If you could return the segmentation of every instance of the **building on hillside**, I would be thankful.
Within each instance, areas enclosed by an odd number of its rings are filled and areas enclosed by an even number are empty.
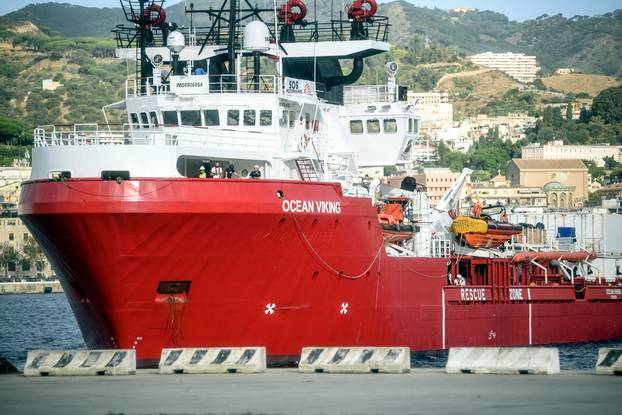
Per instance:
[[[451,8],[450,11],[456,13],[460,14],[464,14],[475,11],[476,9],[465,7],[453,7],[455,8]]]
[[[31,167],[23,166],[15,166],[13,167],[0,167],[0,200],[4,203],[11,203],[16,204],[18,203],[21,189],[21,183],[29,178],[31,173]]]
[[[506,174],[512,186],[535,187],[541,187],[546,194],[548,207],[565,209],[579,207],[588,198],[589,180],[588,169],[581,160],[535,160],[513,159],[508,164]]]
[[[508,52],[504,53],[498,53],[487,52],[469,56],[468,59],[472,62],[477,65],[496,69],[503,72],[522,83],[532,83],[536,78],[536,74],[541,69],[537,65],[536,56]]]
[[[604,157],[611,157],[618,162],[622,162],[622,146],[605,144],[599,145],[564,145],[563,140],[554,140],[545,144],[535,143],[530,144],[521,148],[521,157],[525,160],[565,160],[572,159],[589,160],[595,162],[597,166],[601,167],[605,166]]]
[[[56,89],[63,86],[63,84],[57,81],[55,81],[51,79],[43,79],[42,82],[42,89],[45,90],[55,91]]]
[[[0,271],[0,280],[11,280],[55,278],[50,264],[43,254],[33,260],[25,254],[24,248],[32,237],[30,233],[17,214],[17,205],[19,200],[22,182],[30,177],[31,167],[19,166],[24,162],[12,167],[0,167],[0,249],[7,247],[13,248],[18,255],[14,260],[2,265],[7,268]]]
[[[422,189],[426,192],[431,206],[435,206],[449,189],[455,182],[460,173],[454,173],[448,168],[424,168],[422,172],[412,174],[417,184],[426,187]],[[391,186],[396,187],[400,187],[401,183],[405,176],[392,176],[387,178],[386,183]],[[464,186],[462,191],[464,194],[466,186]]]
[[[557,75],[567,75],[575,72],[576,71],[572,68],[557,68],[554,73]]]
[[[445,93],[432,92],[428,93],[420,93],[408,91],[407,96],[407,100],[413,107],[413,111],[420,119],[419,132],[422,137],[436,138],[439,132],[447,129],[451,127],[453,123],[453,105],[449,100],[449,95]]]
[[[505,140],[509,140],[514,143],[519,140],[525,138],[525,134],[526,130],[535,126],[537,118],[524,113],[508,113],[507,115],[501,116],[489,116],[485,114],[479,114],[475,117],[467,119],[471,130],[470,136],[473,138],[484,136],[491,130],[497,130],[501,139]]]
[[[413,176],[417,183],[424,185],[431,205],[433,206],[437,204],[449,189],[456,181],[460,173],[453,172],[448,168],[424,168],[422,173],[416,174]]]

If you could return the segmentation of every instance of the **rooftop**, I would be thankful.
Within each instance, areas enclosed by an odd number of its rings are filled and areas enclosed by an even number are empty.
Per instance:
[[[524,170],[548,170],[563,169],[588,170],[582,160],[576,159],[558,160],[534,160],[516,159],[512,159],[512,162],[516,164],[519,169]]]

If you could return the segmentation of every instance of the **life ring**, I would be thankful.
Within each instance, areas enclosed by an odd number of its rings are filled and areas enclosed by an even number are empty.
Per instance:
[[[287,3],[283,4],[277,16],[279,21],[284,24],[289,25],[299,22],[306,16],[307,12],[307,8],[305,4],[300,0],[288,0]],[[298,8],[300,12],[294,12],[293,9]]]
[[[160,27],[164,23],[166,19],[166,13],[164,9],[158,4],[153,3],[146,7],[143,11],[143,17],[148,19],[147,28],[149,28],[152,26],[156,27]],[[157,18],[152,18],[152,12],[158,13]]]
[[[374,16],[378,10],[378,6],[375,0],[354,0],[352,4],[346,7],[346,11],[349,18],[358,21],[365,20]],[[366,3],[369,7],[363,7]]]

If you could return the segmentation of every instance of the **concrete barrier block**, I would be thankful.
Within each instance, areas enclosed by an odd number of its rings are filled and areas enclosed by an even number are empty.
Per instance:
[[[25,376],[81,376],[104,375],[130,375],[136,373],[136,357],[135,350],[131,349],[97,350],[41,350],[28,352],[24,373]]]
[[[597,363],[596,366],[596,373],[599,375],[615,375],[622,376],[622,349],[618,348],[600,348],[599,350]]]
[[[256,373],[265,372],[266,368],[266,354],[265,347],[239,347],[235,348],[189,348],[163,349],[159,365],[159,374],[174,374],[189,373],[193,374],[204,373]]]
[[[304,347],[302,353],[299,368],[299,372],[311,373],[315,372],[326,373],[404,373],[410,372],[410,350],[406,347]]]
[[[559,352],[557,348],[532,347],[487,347],[476,348],[451,348],[449,354],[446,370],[447,373],[505,374],[556,374],[560,373],[559,358]]]

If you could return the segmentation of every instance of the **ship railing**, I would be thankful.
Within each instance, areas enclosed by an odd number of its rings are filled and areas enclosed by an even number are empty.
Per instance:
[[[188,77],[175,77],[163,79],[151,77],[147,78],[131,78],[127,79],[125,85],[126,97],[169,95],[171,94],[180,95],[197,95],[215,93],[276,93],[282,90],[282,80],[278,77],[274,75],[245,75],[231,74],[212,75],[207,74],[203,75],[192,75]],[[190,81],[203,81],[200,87],[180,88],[176,82],[181,78],[187,79]]]
[[[96,124],[76,124],[72,126],[60,126],[48,125],[40,126],[34,129],[34,147],[61,146],[91,145],[106,144],[123,144],[126,138],[129,133],[129,129],[117,130],[113,130],[110,125],[104,128]]]
[[[370,40],[388,42],[390,24],[387,16],[377,16],[365,22],[360,22],[353,25],[352,21],[344,18],[343,13],[340,18],[324,22],[308,22],[304,25],[293,25],[292,28],[296,42],[312,42]],[[192,26],[192,33],[188,27],[180,27],[176,29],[184,34],[185,39],[194,38],[195,44],[201,47],[210,46],[220,46],[228,44],[229,27],[222,19],[218,19],[213,26]],[[139,48],[140,38],[137,34],[136,26],[116,25],[113,31],[118,48]],[[168,31],[158,27],[152,27],[147,37],[147,47],[165,47]],[[274,41],[274,33],[280,33],[283,25],[279,23],[274,31],[274,19],[272,15],[264,20],[271,32],[271,41]],[[235,30],[234,39],[237,49],[241,48],[242,30]]]
[[[354,104],[377,103],[391,103],[397,101],[397,86],[391,87],[387,85],[366,85],[362,86],[344,86],[344,104]]]
[[[268,134],[258,131],[241,131],[207,128],[181,127],[159,127],[140,129],[128,124],[124,124],[121,129],[112,129],[107,126],[100,126],[93,124],[83,124],[74,126],[41,126],[36,128],[34,132],[34,147],[68,146],[109,145],[139,145],[196,146],[230,150],[249,151],[277,151],[278,143],[273,134]]]

